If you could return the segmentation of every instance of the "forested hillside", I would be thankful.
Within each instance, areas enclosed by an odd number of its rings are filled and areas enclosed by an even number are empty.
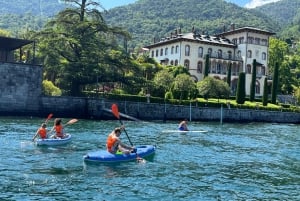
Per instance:
[[[141,46],[147,44],[153,40],[153,37],[164,37],[176,28],[181,27],[183,32],[191,31],[193,26],[197,30],[202,32],[203,31],[212,34],[222,31],[224,26],[229,27],[233,22],[237,27],[246,26],[253,26],[275,32],[279,31],[280,27],[272,20],[263,14],[254,10],[245,9],[222,0],[171,0],[141,0],[133,4],[109,10],[104,16],[109,24],[117,25],[127,29],[133,36],[131,47]]]

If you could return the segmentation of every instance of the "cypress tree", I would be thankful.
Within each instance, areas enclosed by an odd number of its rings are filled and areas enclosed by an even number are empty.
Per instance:
[[[245,73],[243,72],[242,71],[239,75],[237,90],[236,98],[236,102],[239,104],[244,104],[245,100],[246,93],[245,88]]]
[[[227,74],[227,80],[226,80],[228,84],[229,88],[231,85],[231,73],[232,63],[229,63]]]
[[[253,62],[252,76],[250,90],[250,101],[253,102],[255,98],[255,93],[256,77],[256,59],[254,59]]]
[[[279,66],[278,62],[276,62],[273,75],[272,91],[271,94],[271,103],[276,104],[277,92],[278,84],[278,80],[279,74],[278,76],[279,70]]]
[[[209,68],[209,54],[206,54],[205,61],[204,77],[204,78],[208,76]]]
[[[264,82],[263,94],[262,101],[263,106],[267,106],[268,102],[268,88],[267,81],[267,77],[265,77]]]

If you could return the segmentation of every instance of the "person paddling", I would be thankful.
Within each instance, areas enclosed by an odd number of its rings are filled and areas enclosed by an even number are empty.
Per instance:
[[[39,129],[38,129],[36,133],[32,139],[33,142],[38,135],[41,139],[46,139],[47,137],[46,123],[43,123]]]
[[[118,150],[124,154],[130,154],[130,153],[135,151],[134,147],[129,146],[121,142],[121,141],[119,138],[121,134],[121,132],[125,129],[123,125],[122,127],[118,127],[113,130],[108,136],[106,144],[107,150],[109,152],[113,154],[116,154]]]
[[[54,132],[56,132],[55,135],[52,136],[52,138],[62,138],[60,139],[64,138],[65,134],[64,136],[64,128],[62,124],[62,120],[60,118],[56,118],[54,122],[54,125],[50,132],[56,131]]]
[[[181,121],[178,127],[178,130],[183,131],[189,131],[189,129],[187,127],[187,119],[184,119],[186,120]]]

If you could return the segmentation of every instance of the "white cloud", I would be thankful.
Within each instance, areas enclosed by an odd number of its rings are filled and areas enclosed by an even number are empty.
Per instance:
[[[264,5],[265,4],[276,2],[281,1],[279,0],[252,0],[244,6],[247,8],[253,8]]]

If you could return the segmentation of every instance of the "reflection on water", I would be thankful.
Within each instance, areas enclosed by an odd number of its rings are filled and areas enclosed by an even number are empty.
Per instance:
[[[192,132],[188,133],[169,132],[167,133],[162,131],[176,129],[178,122],[169,122],[164,124],[160,122],[125,122],[127,132],[134,145],[151,144],[157,147],[155,156],[145,163],[130,162],[126,163],[112,164],[84,163],[82,158],[86,153],[100,149],[105,149],[105,142],[107,134],[115,127],[119,126],[119,121],[96,121],[80,120],[75,124],[69,126],[65,129],[74,137],[72,143],[63,146],[53,147],[37,147],[31,141],[32,137],[40,124],[45,119],[29,118],[0,118],[0,152],[1,156],[0,171],[0,200],[146,200],[300,200],[299,190],[300,182],[300,140],[299,125],[250,123],[251,124],[225,124],[202,122],[189,122],[189,128],[193,131],[206,129],[207,133]],[[122,141],[129,143],[126,135],[121,135]]]

